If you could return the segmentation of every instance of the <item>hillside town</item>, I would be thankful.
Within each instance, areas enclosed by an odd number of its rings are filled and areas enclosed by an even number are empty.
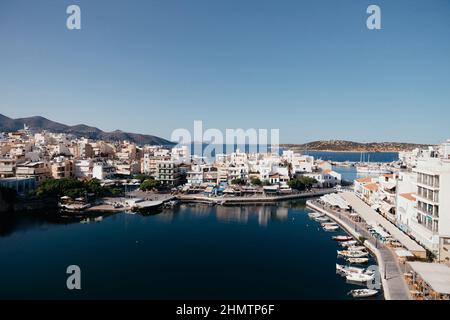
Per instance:
[[[297,178],[309,179],[310,183],[309,188],[332,188],[341,184],[342,175],[332,170],[331,162],[316,160],[311,156],[299,154],[287,149],[280,153],[246,153],[238,150],[229,154],[217,154],[214,161],[191,154],[187,146],[161,146],[147,145],[141,146],[125,141],[110,142],[76,137],[70,134],[47,132],[49,131],[33,132],[25,126],[20,130],[3,134],[0,138],[0,186],[15,189],[19,195],[32,194],[37,187],[49,180],[74,178],[84,181],[95,180],[104,185],[112,185],[132,189],[142,183],[142,177],[154,180],[159,190],[168,192],[201,193],[205,195],[238,194],[242,192],[260,194],[288,194],[299,188]]]
[[[5,190],[13,190],[20,199],[32,198],[45,193],[58,196],[58,205],[69,212],[107,211],[112,212],[158,207],[174,201],[201,202],[212,204],[236,204],[309,198],[307,205],[315,211],[326,230],[336,230],[339,225],[376,255],[381,269],[390,263],[397,267],[389,271],[396,276],[383,282],[386,298],[409,299],[414,293],[416,298],[429,296],[429,292],[435,292],[433,297],[448,298],[447,281],[440,288],[436,281],[442,284],[441,277],[433,277],[438,272],[449,273],[450,253],[450,152],[450,140],[439,145],[426,147],[400,152],[398,160],[391,163],[335,162],[326,161],[288,149],[278,152],[250,153],[238,150],[227,154],[216,154],[212,162],[205,157],[191,154],[188,146],[137,145],[128,141],[105,141],[46,131],[34,132],[26,126],[21,130],[0,134],[0,187],[3,194],[0,201],[5,201]],[[354,166],[356,172],[367,173],[351,182],[345,181],[338,171],[339,166]],[[402,273],[406,260],[410,272]],[[380,250],[386,250],[387,256],[380,256]],[[407,283],[411,290],[407,291],[402,283]],[[403,279],[400,283],[391,279]],[[414,280],[408,278],[414,273]]]

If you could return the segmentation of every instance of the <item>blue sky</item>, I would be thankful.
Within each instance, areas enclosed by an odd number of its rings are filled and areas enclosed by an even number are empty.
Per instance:
[[[193,120],[203,120],[205,128],[280,128],[280,142],[300,143],[318,139],[346,139],[358,141],[397,141],[437,143],[450,137],[450,0],[398,0],[394,1],[334,0],[279,0],[132,0],[128,1],[86,0],[81,1],[51,0],[46,1],[2,0],[0,6],[0,113],[13,118],[38,115],[71,125],[83,123],[109,131],[116,129],[158,135],[169,139],[172,129],[181,128],[193,129]],[[82,13],[82,30],[70,31],[66,28],[66,6],[78,3]],[[382,15],[382,30],[371,31],[366,28],[367,8],[370,3],[380,5]]]

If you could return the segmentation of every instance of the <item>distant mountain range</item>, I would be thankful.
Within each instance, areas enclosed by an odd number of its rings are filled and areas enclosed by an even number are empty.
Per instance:
[[[105,132],[97,128],[82,124],[71,126],[52,121],[43,117],[39,116],[15,119],[12,119],[0,114],[0,132],[7,132],[16,131],[23,128],[25,123],[30,129],[37,130],[47,130],[52,132],[69,133],[79,137],[84,137],[92,139],[110,141],[121,141],[126,140],[141,145],[174,145],[174,143],[162,138],[156,136],[132,133],[125,132],[118,130],[110,132]],[[315,141],[303,144],[280,144],[281,147],[302,151],[306,150],[331,151],[380,152],[396,152],[400,151],[411,150],[418,147],[422,148],[429,145],[408,143],[390,142],[380,142],[360,143],[351,141],[339,140],[322,140],[320,141]]]
[[[294,149],[301,151],[309,150],[312,151],[327,151],[344,152],[344,151],[351,152],[349,151],[358,152],[395,152],[411,150],[415,148],[423,148],[430,145],[416,144],[411,143],[389,142],[380,142],[360,143],[351,141],[339,140],[322,140],[320,141],[315,141],[303,144],[285,144],[279,145],[282,147]]]
[[[12,119],[1,114],[0,115],[0,132],[9,132],[23,129],[25,123],[31,130],[46,130],[52,132],[72,134],[78,137],[84,137],[92,139],[110,141],[121,141],[126,140],[141,145],[173,145],[173,143],[165,139],[156,136],[124,132],[119,130],[108,132],[103,131],[95,127],[93,127],[82,124],[71,126],[52,121],[40,116],[36,116],[24,118]]]

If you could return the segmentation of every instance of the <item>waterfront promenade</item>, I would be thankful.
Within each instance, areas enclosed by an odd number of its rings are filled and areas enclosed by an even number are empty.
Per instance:
[[[347,213],[333,210],[331,207],[325,206],[316,201],[308,200],[307,205],[311,208],[325,214],[338,223],[344,229],[356,239],[363,237],[367,240],[363,243],[370,251],[374,253],[378,263],[383,287],[384,295],[386,300],[410,300],[411,298],[407,285],[403,277],[403,273],[402,268],[395,253],[389,248],[374,238],[367,230],[364,224],[360,222],[356,222],[349,217]]]
[[[368,205],[360,199],[352,192],[344,192],[339,194],[353,209],[364,220],[368,223],[373,222],[378,224],[382,226],[390,235],[396,239],[408,250],[415,255],[418,259],[426,259],[426,250],[416,242],[404,233],[393,224],[384,217],[376,212]]]
[[[310,191],[302,192],[296,192],[291,194],[281,195],[268,195],[264,196],[260,195],[242,196],[208,196],[203,194],[181,195],[176,195],[177,199],[183,202],[192,202],[207,203],[225,205],[241,204],[272,203],[276,202],[321,196],[327,194],[336,192],[336,189],[319,189]]]

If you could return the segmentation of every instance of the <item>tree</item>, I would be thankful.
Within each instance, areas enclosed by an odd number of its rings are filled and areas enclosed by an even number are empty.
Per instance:
[[[256,177],[251,179],[251,184],[253,185],[260,186],[262,185],[262,181],[258,178]]]
[[[104,190],[100,183],[100,181],[96,179],[92,179],[90,180],[85,182],[84,184],[87,190],[85,190],[89,193],[93,193],[96,195],[102,194]]]
[[[236,185],[244,185],[245,183],[245,181],[244,180],[240,178],[235,178],[237,179],[232,179],[231,182],[231,184]]]
[[[313,178],[305,176],[300,176],[302,177],[291,179],[288,183],[288,185],[293,189],[295,189],[301,191],[308,189],[311,189],[312,186],[317,183],[317,180]]]
[[[89,193],[93,194],[96,196],[100,196],[110,191],[109,188],[101,186],[100,181],[96,179],[92,179],[87,181],[81,181],[74,178],[65,178],[61,179],[50,179],[43,182],[37,187],[36,191],[36,195],[43,197],[56,197],[67,196],[72,198],[83,197]]]
[[[151,190],[160,186],[160,181],[156,180],[152,178],[151,178],[143,181],[140,185],[140,189],[144,191],[146,191]]]
[[[132,176],[134,180],[135,179],[140,180],[141,183],[148,179],[153,179],[153,177],[149,175],[138,173],[140,174],[135,174]]]

